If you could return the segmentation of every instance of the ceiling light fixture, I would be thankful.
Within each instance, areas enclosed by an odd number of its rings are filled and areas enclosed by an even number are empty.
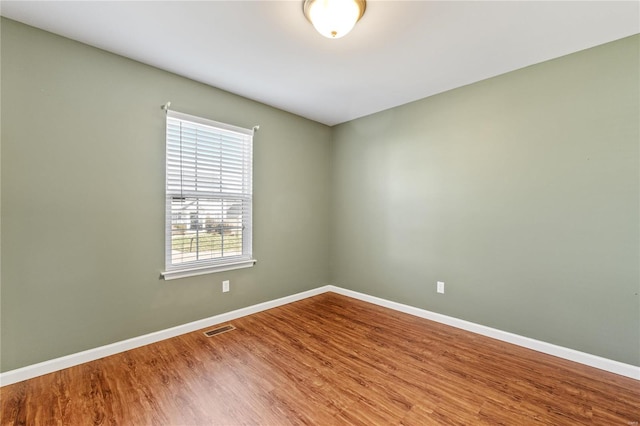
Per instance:
[[[305,0],[303,6],[303,11],[305,16],[313,25],[320,34],[328,38],[340,38],[349,33],[364,14],[366,7],[366,0]]]

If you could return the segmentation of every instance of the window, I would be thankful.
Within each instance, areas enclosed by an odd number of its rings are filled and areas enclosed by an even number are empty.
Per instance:
[[[162,275],[166,279],[170,279],[253,266],[255,262],[252,258],[252,153],[253,131],[172,111],[167,111],[166,132],[166,268]]]

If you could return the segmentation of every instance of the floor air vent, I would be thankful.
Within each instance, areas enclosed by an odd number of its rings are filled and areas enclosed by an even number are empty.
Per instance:
[[[219,334],[236,329],[234,326],[229,324],[229,325],[222,326],[205,332],[203,333],[208,337],[212,337]]]

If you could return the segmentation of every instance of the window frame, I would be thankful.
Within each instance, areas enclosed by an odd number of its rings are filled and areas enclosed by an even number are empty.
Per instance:
[[[213,273],[251,267],[257,262],[253,257],[252,243],[253,237],[252,215],[253,211],[253,190],[252,186],[253,162],[253,137],[257,126],[252,129],[248,129],[166,109],[167,116],[165,126],[165,269],[161,273],[161,277],[168,280]],[[241,135],[242,142],[237,142],[237,148],[248,151],[247,159],[243,157],[243,166],[242,179],[249,184],[243,184],[240,195],[234,194],[234,198],[228,198],[229,194],[222,191],[206,191],[207,195],[197,196],[198,190],[190,191],[188,198],[211,202],[216,199],[223,203],[233,199],[240,200],[243,207],[241,235],[242,235],[242,253],[238,255],[173,263],[173,254],[172,243],[174,219],[172,204],[178,195],[170,187],[169,159],[176,160],[175,155],[169,152],[175,138],[170,142],[170,124],[172,120],[186,123],[192,126],[209,129],[212,134],[234,134]],[[179,165],[182,174],[182,142],[181,142]],[[180,198],[186,198],[182,192],[183,182],[180,176]],[[221,163],[220,171],[221,177],[224,169]],[[224,241],[221,247],[221,253],[224,253]],[[222,144],[219,149],[222,157]],[[202,143],[196,137],[196,143]],[[181,135],[178,140],[184,140]],[[224,184],[220,183],[220,189]],[[196,238],[200,238],[198,232]],[[200,253],[198,248],[195,252]]]

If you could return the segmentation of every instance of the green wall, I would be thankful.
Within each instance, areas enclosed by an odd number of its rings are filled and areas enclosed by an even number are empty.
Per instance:
[[[328,284],[328,253],[331,128],[112,54],[2,18],[1,31],[2,212],[1,369],[5,371],[152,332]],[[164,264],[164,114],[159,107],[170,100],[176,110],[244,127],[261,126],[254,140],[254,254],[259,263],[253,268],[171,281],[158,279]],[[231,293],[221,293],[221,280],[231,279]]]
[[[337,126],[333,132],[332,284],[634,365],[640,365],[639,232],[639,75],[639,36],[634,36],[507,74]],[[445,281],[446,294],[436,294],[436,280]]]
[[[1,71],[1,371],[5,371],[148,333],[330,283],[635,365],[640,365],[639,236],[639,36],[629,38],[531,67],[330,128],[211,87],[2,18]],[[171,281],[157,279],[164,262],[164,116],[159,107],[167,101],[177,110],[245,127],[261,124],[254,145],[254,251],[259,263],[253,268]],[[435,294],[435,280],[446,281],[446,295]],[[231,279],[232,292],[222,294],[221,280]]]

